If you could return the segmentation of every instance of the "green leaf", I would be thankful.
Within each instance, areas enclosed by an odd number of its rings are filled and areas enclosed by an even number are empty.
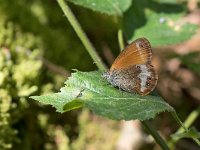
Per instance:
[[[177,4],[178,0],[153,0],[160,3],[172,3],[175,4],[173,3]]]
[[[191,38],[192,35],[196,32],[197,26],[192,24],[181,22],[179,19],[184,16],[186,11],[185,11],[183,6],[179,4],[165,3],[159,3],[155,1],[149,0],[134,0],[132,5],[130,9],[125,13],[123,20],[123,27],[124,33],[128,41],[130,42],[137,38],[141,37],[145,37],[150,40],[151,44],[154,46],[159,46],[171,44],[175,44],[180,43],[186,40]]]
[[[178,133],[171,135],[173,139],[178,140],[184,138],[200,138],[200,133],[194,128],[189,129],[187,132],[179,133]]]
[[[67,0],[73,3],[81,6],[84,7],[91,9],[95,11],[102,12],[100,13],[105,13],[111,15],[122,15],[123,13],[124,12],[130,7],[131,3],[132,0],[122,0],[124,1],[120,0]]]
[[[90,72],[77,72],[72,74],[72,76],[65,82],[66,86],[60,89],[62,90],[58,93],[40,96],[32,96],[32,98],[46,104],[50,104],[55,107],[58,112],[63,112],[79,108],[83,106],[88,108],[92,110],[95,114],[99,115],[116,120],[130,120],[134,119],[143,120],[149,119],[155,117],[155,115],[161,112],[168,111],[174,111],[174,109],[161,98],[162,97],[149,95],[147,96],[142,96],[121,91],[118,89],[112,86],[105,80],[101,76],[102,72],[96,72],[98,71]]]

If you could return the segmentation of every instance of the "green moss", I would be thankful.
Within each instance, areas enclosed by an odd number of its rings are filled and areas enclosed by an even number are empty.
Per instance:
[[[38,58],[41,54],[42,51],[39,49],[39,45],[37,41],[37,38],[30,34],[25,33],[21,32],[18,28],[11,23],[5,23],[3,19],[0,22],[0,46],[1,44],[0,51],[0,130],[0,149],[9,149],[13,147],[13,143],[19,142],[18,134],[19,132],[17,128],[13,127],[15,124],[19,123],[19,119],[22,117],[25,110],[28,109],[29,105],[27,102],[27,97],[37,91],[38,91],[37,80],[38,80],[40,71],[42,66],[42,62]]]

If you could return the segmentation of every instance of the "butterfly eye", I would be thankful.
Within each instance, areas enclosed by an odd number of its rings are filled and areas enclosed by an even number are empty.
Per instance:
[[[147,87],[150,86],[150,83],[147,83]]]
[[[149,78],[146,80],[151,81],[151,77],[147,77]]]

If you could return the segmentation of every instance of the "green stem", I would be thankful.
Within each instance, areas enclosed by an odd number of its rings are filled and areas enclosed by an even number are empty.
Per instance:
[[[175,111],[171,112],[171,113],[173,117],[181,127],[183,131],[188,131],[188,129],[181,121],[177,115]]]
[[[58,2],[58,3],[63,11],[65,15],[69,21],[73,28],[83,44],[90,55],[95,62],[98,68],[103,71],[104,70],[106,70],[106,68],[104,64],[101,59],[96,52],[95,48],[94,47],[91,43],[87,36],[80,25],[78,21],[71,10],[67,4],[64,0],[57,0]]]
[[[146,129],[153,137],[155,139],[156,143],[160,145],[160,147],[164,150],[170,150],[166,143],[154,128],[152,127],[151,126],[148,121],[143,121],[142,123],[143,125]]]
[[[200,106],[198,109],[193,111],[194,112],[191,112],[187,119],[186,119],[184,123],[182,123],[176,113],[177,112],[173,112],[171,113],[174,118],[179,124],[181,126],[175,134],[179,134],[185,132],[189,131],[188,130],[188,129],[196,119],[199,116],[200,112]],[[168,143],[171,149],[172,148],[173,150],[174,144],[180,139],[178,138],[174,139],[173,137]],[[191,138],[199,145],[200,145],[200,141],[196,138]]]
[[[191,112],[188,117],[185,121],[184,123],[183,123],[186,128],[189,128],[199,115],[200,113],[200,106],[199,108]],[[178,133],[180,133],[184,132],[184,128],[180,127],[182,128],[178,128],[180,129],[176,132]]]
[[[88,52],[92,58],[96,63],[98,68],[101,70],[106,70],[106,68],[104,64],[101,59],[96,52],[96,51],[94,47],[91,43],[75,17],[71,10],[65,2],[64,0],[57,0],[59,4],[65,15],[74,29],[76,33],[82,42]],[[168,146],[166,144],[162,138],[160,136],[148,123],[144,121],[143,124],[151,135],[152,135],[158,144],[165,150],[169,150]],[[118,36],[120,47],[121,51],[124,47],[123,40],[122,31],[119,31]]]
[[[124,47],[123,34],[122,29],[119,29],[118,32],[118,41],[121,52],[123,50],[125,46]]]

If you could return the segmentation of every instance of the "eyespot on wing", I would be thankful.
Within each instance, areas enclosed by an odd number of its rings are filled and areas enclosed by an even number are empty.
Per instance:
[[[157,84],[158,78],[158,77],[157,73],[152,65],[148,64],[147,65],[148,70],[145,70],[149,72],[150,76],[145,76],[145,74],[144,74],[143,78],[140,79],[140,83],[141,83],[139,87],[136,87],[136,91],[139,92],[137,93],[143,96],[147,95],[148,94],[153,91]]]

